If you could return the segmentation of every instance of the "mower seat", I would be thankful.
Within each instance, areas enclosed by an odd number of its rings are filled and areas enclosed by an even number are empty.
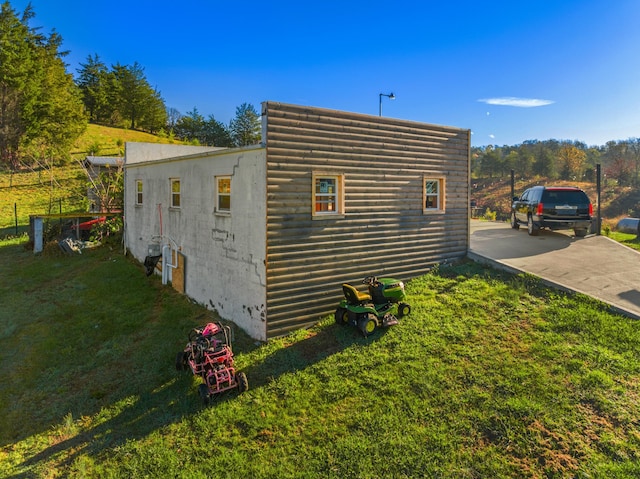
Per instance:
[[[360,304],[372,301],[371,300],[371,296],[367,293],[360,292],[356,288],[349,284],[345,283],[342,287],[344,295],[348,302],[352,304]]]

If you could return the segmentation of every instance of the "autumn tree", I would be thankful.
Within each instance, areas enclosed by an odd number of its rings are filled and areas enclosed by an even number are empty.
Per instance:
[[[606,143],[604,157],[606,161],[605,174],[610,178],[617,180],[618,184],[622,186],[628,186],[632,184],[634,172],[634,164],[630,158],[628,144],[623,141],[610,141]]]
[[[628,145],[628,149],[630,153],[634,166],[634,170],[633,185],[636,186],[638,185],[638,179],[640,171],[640,138],[631,138],[627,140]]]
[[[575,146],[569,144],[565,144],[560,149],[558,153],[558,162],[561,169],[561,175],[563,179],[570,180],[581,180],[583,176],[585,167],[586,157],[585,151],[580,149]]]

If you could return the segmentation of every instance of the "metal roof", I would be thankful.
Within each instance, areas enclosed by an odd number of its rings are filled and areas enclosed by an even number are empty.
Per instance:
[[[93,156],[88,156],[84,159],[86,163],[96,166],[117,166],[125,162],[125,157],[115,157]]]

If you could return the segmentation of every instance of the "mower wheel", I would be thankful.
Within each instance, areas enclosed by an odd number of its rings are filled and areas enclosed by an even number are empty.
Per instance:
[[[210,400],[209,389],[207,385],[203,383],[199,385],[198,391],[201,399],[204,405],[206,406],[210,404]]]
[[[176,370],[181,371],[186,370],[187,368],[185,354],[185,352],[179,352],[176,357],[176,361],[175,364]]]
[[[376,316],[372,313],[368,313],[358,321],[358,327],[366,338],[368,336],[374,332],[378,325]]]
[[[411,307],[409,304],[405,303],[400,303],[398,306],[398,317],[403,317],[408,315],[411,311]]]
[[[240,371],[237,375],[236,379],[238,384],[238,388],[240,393],[247,391],[249,389],[248,380],[245,373]]]
[[[336,309],[335,316],[335,322],[340,325],[347,325],[349,322],[349,311],[345,308],[339,307]]]

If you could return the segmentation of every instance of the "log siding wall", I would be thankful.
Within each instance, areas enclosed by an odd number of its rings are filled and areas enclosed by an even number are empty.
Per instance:
[[[266,117],[265,135],[267,164],[267,337],[275,337],[314,323],[321,317],[333,312],[341,297],[341,283],[348,282],[358,286],[363,277],[371,274],[395,277],[404,281],[426,273],[434,264],[466,256],[468,247],[469,164],[470,130],[265,101],[262,112]],[[344,215],[313,217],[313,191],[312,176],[314,172],[344,175]],[[444,212],[424,212],[424,179],[445,179]]]

